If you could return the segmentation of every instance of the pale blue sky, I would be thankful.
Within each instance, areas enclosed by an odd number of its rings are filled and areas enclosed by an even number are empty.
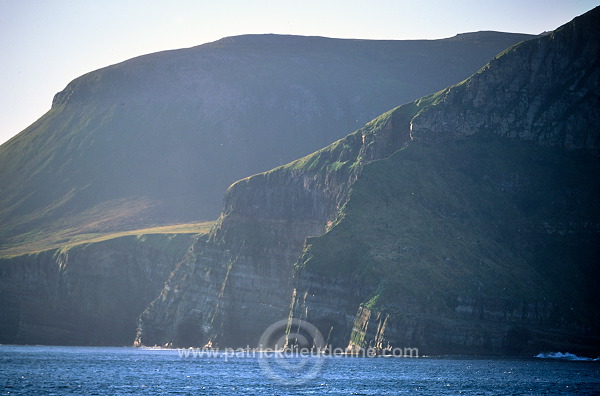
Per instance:
[[[578,0],[506,0],[493,2],[462,0],[445,1],[391,0],[271,0],[218,0],[213,1],[195,0],[0,0],[0,144],[32,123],[49,109],[53,96],[75,78],[87,72],[143,54],[164,50],[194,46],[228,36],[250,33],[269,33],[324,36],[342,38],[385,39],[429,39],[451,37],[458,33],[482,30],[493,30],[536,34],[553,29],[598,5],[600,1]]]

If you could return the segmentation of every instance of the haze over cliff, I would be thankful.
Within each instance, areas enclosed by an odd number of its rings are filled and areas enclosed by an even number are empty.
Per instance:
[[[224,190],[235,180],[280,165],[307,154],[345,135],[379,114],[395,106],[464,79],[509,45],[531,37],[526,35],[491,32],[461,34],[449,39],[425,41],[392,41],[346,40],[311,37],[260,35],[231,37],[196,47],[147,55],[91,72],[76,79],[54,98],[51,110],[27,129],[0,147],[0,249],[32,244],[55,235],[54,243],[68,242],[75,234],[112,231],[173,223],[215,219],[220,212]]]
[[[363,347],[412,346],[426,353],[495,353],[524,354],[553,349],[597,353],[600,328],[595,313],[597,298],[600,221],[599,143],[600,7],[550,33],[511,47],[464,82],[389,111],[349,136],[293,163],[234,183],[226,193],[223,212],[212,232],[196,241],[158,297],[139,319],[138,344],[204,345],[241,346],[255,342],[269,324],[294,315],[315,324],[334,346]]]

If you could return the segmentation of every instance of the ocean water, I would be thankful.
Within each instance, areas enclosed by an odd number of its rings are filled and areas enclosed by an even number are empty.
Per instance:
[[[0,345],[0,394],[55,395],[81,394],[92,395],[127,395],[131,394],[154,395],[354,395],[393,395],[400,394],[441,395],[517,395],[600,394],[600,362],[569,359],[555,353],[526,359],[505,359],[430,357],[415,358],[287,357],[248,353],[242,354],[216,353],[181,356],[181,351],[164,349],[21,346]]]

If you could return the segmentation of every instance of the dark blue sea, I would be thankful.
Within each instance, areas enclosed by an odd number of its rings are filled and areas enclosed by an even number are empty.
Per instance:
[[[0,345],[0,394],[55,395],[81,394],[92,395],[127,395],[131,394],[154,395],[357,395],[388,395],[403,394],[438,395],[521,395],[600,394],[600,361],[579,361],[573,355],[549,355],[524,359],[469,358],[443,357],[399,358],[375,357],[371,358],[329,357],[280,357],[249,353],[243,354],[216,353],[181,356],[181,351],[164,349],[22,346]]]

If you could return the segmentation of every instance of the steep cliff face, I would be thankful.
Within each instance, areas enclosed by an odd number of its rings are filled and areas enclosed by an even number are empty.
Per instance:
[[[390,111],[349,136],[320,151],[285,166],[235,183],[227,192],[224,211],[212,234],[199,241],[173,274],[162,293],[142,315],[138,328],[138,344],[202,345],[207,342],[223,345],[255,345],[264,329],[275,321],[293,314],[316,324],[334,346],[407,346],[421,348],[423,353],[527,353],[540,348],[570,347],[591,350],[600,326],[591,313],[598,302],[593,291],[597,281],[598,233],[600,227],[597,147],[598,143],[598,30],[598,8],[546,36],[512,47],[471,78],[458,85]]]
[[[364,165],[336,226],[319,238],[308,238],[297,268],[292,313],[321,326],[335,346],[386,348],[390,346],[419,348],[422,353],[495,353],[528,354],[547,349],[565,349],[593,354],[600,350],[597,340],[600,324],[593,314],[599,302],[595,292],[600,275],[598,265],[600,235],[599,130],[600,67],[599,30],[600,9],[596,9],[547,36],[511,47],[472,77],[460,84],[395,110],[411,113],[409,146],[387,158]]]
[[[136,319],[147,305],[157,296],[168,276],[187,249],[192,239],[188,234],[174,235],[150,235],[121,237],[101,242],[79,245],[70,248],[50,250],[35,254],[0,259],[0,343],[78,345],[132,345],[135,333]]]
[[[600,146],[597,123],[600,118],[600,98],[598,88],[600,84],[600,29],[595,11],[580,17],[542,38],[516,45],[503,52],[477,73],[462,83],[438,93],[434,104],[421,111],[411,122],[411,130],[414,140],[439,141],[468,136],[486,130],[505,136],[518,138],[549,146],[560,146],[569,149],[584,148],[597,151]]]
[[[355,183],[343,211],[343,219],[321,237],[308,239],[296,271],[294,314],[320,326],[330,334],[331,343],[338,347],[394,346],[418,348],[423,353],[532,353],[537,350],[557,348],[590,352],[595,348],[593,339],[600,327],[593,311],[599,302],[595,289],[600,275],[597,264],[600,223],[598,174],[600,167],[597,157],[588,153],[564,152],[480,132],[466,140],[429,144],[415,141],[386,159],[366,164]]]
[[[356,159],[361,156],[372,156],[389,151],[387,147],[376,148],[374,144],[367,154],[364,149],[375,141],[376,134],[386,133],[391,117],[382,117],[366,126],[358,133],[314,154],[277,169],[239,181],[230,187],[225,197],[223,213],[212,232],[205,238],[199,239],[171,277],[162,293],[141,316],[136,343],[147,345],[203,345],[209,342],[224,346],[255,345],[266,326],[288,316],[292,284],[293,265],[302,251],[305,238],[310,235],[321,235],[345,201],[350,186],[363,164]]]
[[[293,265],[301,254],[306,236],[321,235],[330,227],[348,198],[349,189],[366,162],[386,157],[407,143],[409,138],[407,113],[397,111],[384,114],[353,134],[313,154],[271,171],[238,181],[229,188],[224,200],[224,210],[216,226],[208,237],[199,240],[171,277],[161,295],[142,315],[136,343],[147,345],[202,345],[208,342],[227,346],[255,345],[266,327],[272,323],[288,316],[292,291]]]

